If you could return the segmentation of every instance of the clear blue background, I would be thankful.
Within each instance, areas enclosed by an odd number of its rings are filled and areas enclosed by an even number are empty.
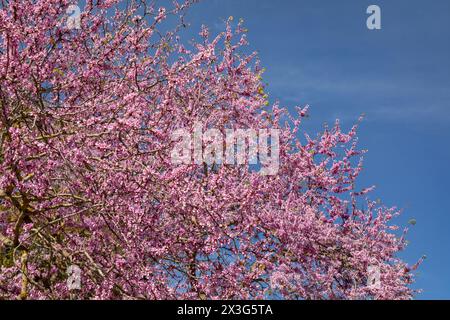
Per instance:
[[[377,188],[373,198],[381,198],[384,204],[404,209],[404,214],[394,222],[405,227],[410,219],[417,219],[417,224],[410,228],[408,239],[411,245],[400,255],[412,265],[424,254],[427,258],[418,271],[414,287],[423,289],[418,299],[450,299],[450,214],[449,210],[450,188],[450,0],[397,0],[393,1],[335,0],[207,0],[193,6],[186,18],[192,25],[182,36],[192,36],[198,32],[201,24],[209,26],[213,34],[223,30],[225,20],[230,16],[244,19],[251,48],[257,50],[263,66],[267,68],[264,79],[269,85],[268,90],[272,100],[278,100],[285,106],[311,104],[311,116],[303,126],[310,134],[321,130],[324,122],[333,123],[337,117],[348,129],[363,112],[366,116],[359,130],[360,147],[369,150],[365,157],[365,168],[359,183],[366,186],[375,184]],[[382,30],[369,31],[366,26],[366,9],[371,3],[381,6]]]

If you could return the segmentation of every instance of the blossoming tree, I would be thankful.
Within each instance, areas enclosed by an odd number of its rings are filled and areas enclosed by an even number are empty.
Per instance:
[[[356,127],[343,133],[338,122],[317,136],[301,140],[300,124],[308,109],[298,108],[294,116],[277,105],[269,105],[261,79],[262,71],[255,54],[247,55],[240,49],[247,44],[242,23],[228,20],[226,30],[213,38],[206,27],[201,30],[199,41],[187,48],[176,35],[184,25],[182,16],[190,2],[175,4],[170,8],[158,8],[141,1],[129,1],[127,5],[113,1],[88,1],[75,22],[68,25],[67,8],[76,4],[66,0],[2,0],[0,4],[0,298],[89,299],[248,299],[276,297],[290,299],[347,299],[351,298],[408,299],[414,294],[410,287],[413,269],[397,258],[397,253],[405,247],[404,237],[396,235],[390,221],[398,212],[365,199],[370,189],[355,190],[355,180],[362,168],[356,142]],[[280,133],[279,169],[276,175],[262,175],[245,165],[215,164],[175,164],[171,161],[172,133],[179,128],[188,128],[199,122],[206,128],[278,129]],[[68,271],[73,265],[80,269],[81,285],[74,289],[67,285]],[[379,270],[379,282],[377,286],[368,285],[368,268],[374,266]],[[170,16],[180,20],[176,27],[164,32],[161,26]]]

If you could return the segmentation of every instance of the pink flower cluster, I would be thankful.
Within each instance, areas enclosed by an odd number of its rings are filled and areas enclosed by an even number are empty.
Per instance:
[[[274,297],[290,299],[410,299],[414,293],[410,288],[413,269],[397,258],[397,253],[405,247],[404,239],[395,235],[389,220],[398,212],[364,199],[367,190],[355,190],[355,180],[362,169],[356,144],[356,127],[347,132],[342,131],[338,123],[314,138],[299,139],[301,120],[308,110],[300,108],[298,115],[291,115],[277,105],[269,106],[261,77],[263,73],[255,54],[245,55],[241,49],[246,43],[241,21],[235,29],[230,18],[224,32],[211,39],[205,27],[200,40],[189,52],[176,38],[179,27],[163,32],[163,24],[170,15],[182,16],[190,2],[176,4],[173,8],[161,9],[131,1],[127,10],[116,1],[88,2],[80,14],[80,29],[68,29],[64,21],[65,9],[74,2],[63,0],[19,0],[0,3],[0,298],[63,299],[249,299]],[[263,176],[243,165],[191,164],[173,165],[170,155],[174,143],[170,137],[178,128],[190,127],[200,120],[206,127],[238,129],[280,129],[280,165],[277,175]],[[81,287],[69,291],[67,269],[74,265],[81,269]],[[367,287],[367,268],[373,264],[380,269],[381,287]]]

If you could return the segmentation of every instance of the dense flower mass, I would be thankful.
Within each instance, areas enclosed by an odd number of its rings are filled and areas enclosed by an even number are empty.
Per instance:
[[[413,269],[397,258],[397,253],[405,247],[404,237],[397,236],[390,221],[398,212],[365,199],[370,189],[355,190],[355,181],[362,168],[356,142],[356,126],[348,132],[341,130],[339,122],[316,137],[301,136],[300,126],[308,108],[298,108],[294,116],[276,104],[269,105],[261,77],[263,72],[254,53],[247,56],[241,48],[247,44],[242,22],[228,20],[226,30],[213,38],[204,26],[196,43],[188,47],[177,37],[178,29],[184,26],[183,14],[191,2],[175,4],[170,8],[159,8],[140,1],[129,1],[127,6],[117,1],[88,1],[75,22],[66,12],[68,6],[77,4],[66,0],[9,0],[0,3],[0,299],[45,299],[248,299],[263,298],[310,299],[410,299],[414,293],[410,287]],[[278,129],[280,133],[279,167],[276,175],[262,175],[245,165],[215,164],[175,164],[170,160],[174,142],[171,136],[178,128],[192,128],[198,121],[206,128],[231,129]],[[68,286],[68,268],[80,268],[81,284],[76,290]],[[377,286],[368,285],[368,267],[379,269],[379,282]],[[173,18],[180,21],[169,31],[162,25]]]

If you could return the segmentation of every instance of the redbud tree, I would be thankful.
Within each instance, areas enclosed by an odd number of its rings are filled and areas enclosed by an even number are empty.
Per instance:
[[[160,8],[143,1],[87,1],[77,17],[68,15],[67,8],[77,4],[66,0],[0,0],[0,297],[4,299],[256,299],[272,298],[301,299],[410,299],[414,294],[411,286],[415,266],[409,266],[397,257],[406,244],[404,238],[390,221],[399,211],[366,199],[370,188],[359,190],[354,183],[362,169],[361,152],[356,145],[356,126],[344,132],[338,123],[313,137],[303,134],[299,125],[308,108],[298,107],[294,115],[277,104],[269,104],[262,78],[263,71],[255,53],[246,55],[246,32],[241,21],[228,20],[224,31],[214,36],[203,26],[197,41],[188,45],[179,39],[179,30],[185,26],[183,16],[191,1]],[[205,128],[277,129],[280,133],[279,168],[275,175],[263,175],[245,165],[219,164],[174,164],[170,157],[174,142],[170,135],[179,128],[190,128],[200,121]],[[80,268],[81,284],[75,289],[68,286],[68,270],[74,266]],[[370,266],[380,271],[377,286],[368,283]],[[171,19],[177,19],[176,26],[164,26]]]

